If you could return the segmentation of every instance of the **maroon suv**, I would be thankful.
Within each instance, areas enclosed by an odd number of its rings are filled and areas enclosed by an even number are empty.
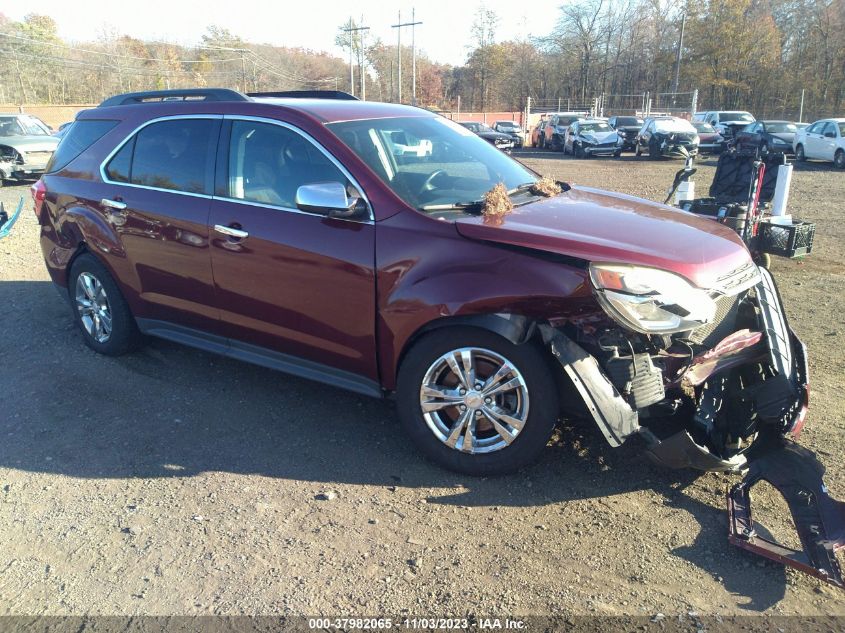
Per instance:
[[[787,325],[771,275],[755,266],[738,235],[714,222],[660,204],[584,187],[564,187],[558,195],[538,192],[536,174],[464,128],[440,116],[412,107],[350,100],[251,96],[223,89],[121,95],[81,114],[59,146],[47,173],[33,189],[45,260],[51,277],[68,298],[87,345],[111,356],[131,350],[146,333],[377,397],[395,397],[402,426],[425,454],[448,468],[475,474],[505,473],[533,460],[547,443],[560,411],[593,419],[612,446],[638,433],[651,456],[671,466],[733,471],[745,466],[750,447],[800,430],[808,408],[806,350]],[[508,215],[488,215],[482,199],[496,184],[503,182],[514,208]],[[409,139],[427,151],[407,151]]]

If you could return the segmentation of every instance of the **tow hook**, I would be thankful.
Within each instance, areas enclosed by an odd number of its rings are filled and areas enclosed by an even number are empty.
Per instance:
[[[845,546],[845,503],[832,498],[823,482],[824,468],[813,452],[789,440],[782,439],[749,462],[749,469],[743,481],[732,487],[727,496],[729,520],[729,543],[814,576],[834,586],[845,589],[842,570],[836,556],[837,551]],[[761,481],[767,481],[781,493],[788,505],[804,551],[791,549],[759,534],[769,532],[763,527],[756,531],[751,510],[751,488]]]

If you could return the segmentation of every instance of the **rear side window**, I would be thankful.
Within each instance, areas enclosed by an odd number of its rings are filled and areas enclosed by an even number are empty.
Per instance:
[[[53,155],[46,169],[48,173],[54,172],[62,169],[118,124],[117,120],[98,120],[88,119],[74,122],[63,137]]]
[[[173,119],[150,124],[138,132],[111,160],[106,168],[106,175],[113,181],[191,193],[212,194],[213,165],[219,121],[215,119]]]

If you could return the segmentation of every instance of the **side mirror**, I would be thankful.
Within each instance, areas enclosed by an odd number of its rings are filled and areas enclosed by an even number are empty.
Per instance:
[[[345,186],[338,181],[312,183],[300,186],[297,190],[295,200],[297,208],[304,211],[324,214],[331,218],[358,219],[366,217],[368,208],[364,200],[360,198],[348,198]]]
[[[835,132],[834,132],[829,131],[824,133],[824,137],[829,138],[835,138]]]

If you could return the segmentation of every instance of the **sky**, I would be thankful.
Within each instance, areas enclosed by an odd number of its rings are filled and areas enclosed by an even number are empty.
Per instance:
[[[424,22],[416,30],[416,45],[434,61],[458,65],[466,61],[472,21],[481,3],[476,0],[427,0],[386,2],[374,0],[321,0],[314,2],[232,0],[145,0],[141,2],[104,2],[100,0],[41,0],[36,3],[9,3],[0,10],[8,17],[18,21],[31,12],[49,15],[55,20],[61,37],[70,42],[93,41],[107,31],[148,40],[162,40],[185,45],[196,45],[209,24],[215,24],[224,27],[247,42],[306,48],[330,52],[345,59],[347,53],[333,44],[338,26],[348,21],[352,9],[354,18],[371,27],[370,36],[377,36],[387,43],[396,43],[396,30],[390,26],[397,23],[400,10],[403,22],[410,21],[412,8],[416,7],[416,20]],[[485,0],[484,5],[499,16],[496,41],[548,34],[552,29],[562,0],[533,0],[529,3],[500,0]],[[403,44],[410,44],[410,28],[404,28],[402,35]]]

